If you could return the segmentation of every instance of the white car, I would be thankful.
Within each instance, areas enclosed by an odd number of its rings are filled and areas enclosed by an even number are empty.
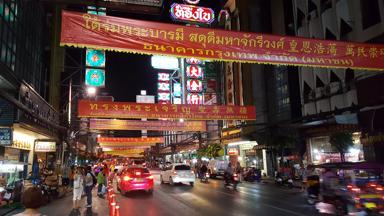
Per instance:
[[[160,178],[161,183],[167,182],[172,185],[176,183],[188,183],[192,186],[194,185],[195,179],[195,175],[190,166],[186,164],[178,163],[180,164],[174,164],[171,166],[167,167],[161,171]]]

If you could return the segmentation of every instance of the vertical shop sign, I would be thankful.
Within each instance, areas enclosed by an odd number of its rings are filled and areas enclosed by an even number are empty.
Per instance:
[[[12,129],[10,128],[0,128],[0,145],[7,146],[12,144]]]

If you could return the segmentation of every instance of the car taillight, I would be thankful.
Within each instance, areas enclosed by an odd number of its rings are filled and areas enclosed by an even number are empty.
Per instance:
[[[360,188],[354,187],[351,189],[353,192],[360,192]]]
[[[361,201],[360,200],[360,198],[361,197],[357,196],[353,199],[357,202]]]
[[[140,176],[141,174],[141,172],[135,172],[136,177],[137,176]]]
[[[177,175],[177,172],[175,171],[174,170],[173,175]]]
[[[147,179],[153,179],[155,178],[151,175],[147,177],[145,178]]]
[[[209,173],[204,174],[207,176],[205,177],[209,177]]]
[[[234,178],[235,177],[239,176],[237,174],[233,174]]]
[[[128,176],[124,176],[123,179],[124,181],[128,181],[132,179]]]
[[[383,187],[379,186],[375,188],[377,189],[375,190],[382,191],[384,190]]]

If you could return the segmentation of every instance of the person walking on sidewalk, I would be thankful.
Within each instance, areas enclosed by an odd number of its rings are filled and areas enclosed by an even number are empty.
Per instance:
[[[85,190],[87,198],[87,203],[86,207],[88,208],[92,207],[92,190],[96,182],[94,182],[94,179],[96,179],[92,173],[92,168],[89,166],[88,165],[86,169],[85,184]]]
[[[97,176],[98,192],[98,197],[99,195],[102,199],[103,195],[103,191],[102,191],[106,181],[105,180],[105,175],[103,171],[103,168],[101,168],[101,169]]]
[[[84,178],[81,171],[79,167],[75,169],[74,176],[73,193],[73,209],[76,211],[78,211],[80,207],[79,202],[80,202],[83,190],[83,184]]]

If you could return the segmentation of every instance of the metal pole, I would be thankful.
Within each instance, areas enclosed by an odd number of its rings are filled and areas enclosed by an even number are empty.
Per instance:
[[[69,128],[71,124],[71,109],[72,105],[71,107],[72,103],[72,79],[70,79],[69,88],[69,95],[68,110],[68,124]]]
[[[187,98],[186,94],[185,79],[185,69],[184,58],[180,58],[179,61],[180,59],[180,70],[182,90],[182,104],[186,104],[186,96]]]

